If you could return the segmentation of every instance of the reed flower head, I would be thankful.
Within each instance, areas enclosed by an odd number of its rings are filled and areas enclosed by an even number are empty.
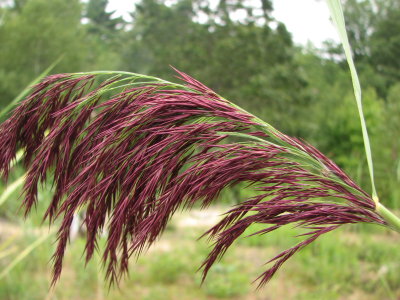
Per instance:
[[[62,219],[58,234],[58,244],[54,257],[54,282],[59,278],[64,254],[74,213],[81,209],[86,209],[84,223],[87,229],[86,246],[86,261],[90,260],[97,246],[97,240],[104,227],[108,229],[107,243],[102,256],[107,268],[107,277],[112,283],[127,271],[129,257],[133,254],[138,255],[158,238],[177,209],[181,207],[191,208],[196,202],[206,207],[216,200],[223,189],[244,182],[258,191],[257,195],[237,205],[227,212],[222,220],[206,233],[214,242],[214,247],[202,266],[204,278],[212,265],[250,225],[257,223],[264,224],[266,228],[255,234],[266,234],[288,224],[305,228],[302,242],[272,258],[270,268],[259,277],[261,285],[266,283],[287,259],[322,235],[344,224],[364,222],[382,224],[387,224],[374,210],[375,205],[370,196],[355,184],[338,166],[309,144],[286,135],[223,98],[199,82],[184,73],[177,71],[184,84],[176,84],[153,77],[129,73],[112,74],[96,73],[63,74],[50,76],[34,87],[32,93],[14,111],[10,118],[0,125],[0,138],[2,145],[0,156],[0,174],[7,179],[10,164],[19,148],[24,149],[24,163],[28,169],[24,190],[25,195],[23,205],[27,214],[37,201],[38,183],[45,182],[50,173],[54,184],[54,194],[45,216],[52,222]],[[98,87],[93,87],[95,79],[107,77]]]

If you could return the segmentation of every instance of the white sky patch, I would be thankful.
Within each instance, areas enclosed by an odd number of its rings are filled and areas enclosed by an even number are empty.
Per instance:
[[[115,11],[115,16],[123,16],[125,20],[129,21],[131,20],[130,13],[134,10],[135,4],[135,3],[140,1],[132,0],[109,0],[108,6],[107,7],[107,11]]]
[[[274,0],[274,7],[273,16],[278,20],[284,23],[289,31],[293,34],[294,43],[305,45],[309,42],[320,48],[325,40],[333,40],[338,42],[339,38],[336,30],[330,19],[330,13],[326,1],[308,0]]]
[[[273,7],[274,5],[273,15],[277,20],[283,22],[292,34],[295,43],[305,46],[310,42],[316,47],[319,48],[322,46],[324,41],[329,40],[339,41],[338,35],[333,25],[330,20],[328,7],[324,0],[273,0]],[[129,13],[133,11],[134,5],[139,0],[109,0],[108,11],[116,11],[114,16],[122,16],[127,20],[131,20]],[[245,2],[256,1],[254,2],[258,7],[260,0],[249,0]]]

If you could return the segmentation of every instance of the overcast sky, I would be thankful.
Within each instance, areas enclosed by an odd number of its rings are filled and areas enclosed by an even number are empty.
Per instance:
[[[285,24],[287,28],[293,35],[294,40],[296,44],[306,45],[308,41],[312,42],[316,47],[320,47],[323,41],[330,39],[338,41],[337,34],[329,19],[329,11],[324,0],[273,0],[274,6],[274,17]],[[117,15],[123,15],[127,16],[128,12],[132,10],[135,0],[109,0],[109,6],[108,8],[110,11],[115,10]]]

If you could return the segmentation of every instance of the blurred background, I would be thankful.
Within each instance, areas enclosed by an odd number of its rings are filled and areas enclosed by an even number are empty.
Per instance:
[[[59,60],[50,73],[101,70],[126,70],[175,80],[171,65],[191,75],[224,96],[288,134],[303,138],[317,147],[340,165],[366,190],[370,189],[359,121],[347,64],[330,21],[326,3],[312,0],[141,0],[131,1],[105,0],[0,0],[0,110],[12,101],[26,86],[54,62]],[[264,264],[281,250],[296,243],[296,229],[284,228],[270,235],[240,239],[220,263],[215,265],[204,284],[200,286],[200,274],[196,271],[210,249],[206,240],[195,241],[230,206],[252,195],[250,191],[241,186],[226,190],[211,209],[178,213],[159,242],[137,261],[132,259],[129,277],[122,281],[119,288],[108,288],[104,280],[99,256],[85,267],[83,258],[84,240],[78,232],[67,251],[62,278],[54,289],[49,291],[51,276],[51,260],[55,238],[40,221],[52,191],[49,185],[41,190],[37,210],[26,221],[19,210],[21,190],[15,189],[7,199],[0,200],[0,299],[111,299],[264,299],[400,299],[400,265],[399,236],[377,227],[362,225],[349,226],[327,235],[292,258],[266,287],[258,290],[252,281],[265,270]],[[384,204],[398,211],[400,207],[400,34],[400,0],[344,0],[343,4],[349,37],[363,90],[364,109],[371,139],[379,194]],[[17,165],[11,175],[10,184],[24,173],[22,166]],[[0,182],[0,196],[6,188],[5,183]],[[261,229],[253,226],[249,233]]]

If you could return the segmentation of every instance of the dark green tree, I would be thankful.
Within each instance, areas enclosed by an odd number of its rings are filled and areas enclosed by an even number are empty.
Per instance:
[[[13,3],[17,5],[5,9],[0,27],[0,86],[1,104],[7,103],[25,86],[58,58],[63,55],[62,61],[55,68],[54,72],[78,71],[87,68],[89,61],[87,55],[89,48],[86,42],[85,31],[81,23],[82,6],[79,0],[29,0],[24,4],[20,1]]]
[[[393,84],[400,80],[400,64],[397,58],[400,56],[400,2],[397,0],[379,0],[373,1],[361,0],[346,0],[345,7],[346,26],[356,62],[364,83],[373,85],[377,90],[381,97],[386,98],[388,91]]]
[[[377,71],[386,77],[388,81],[387,88],[400,80],[400,63],[399,59],[400,55],[400,7],[395,7],[388,10],[384,18],[380,19],[377,23],[374,31],[371,36],[371,61]]]

